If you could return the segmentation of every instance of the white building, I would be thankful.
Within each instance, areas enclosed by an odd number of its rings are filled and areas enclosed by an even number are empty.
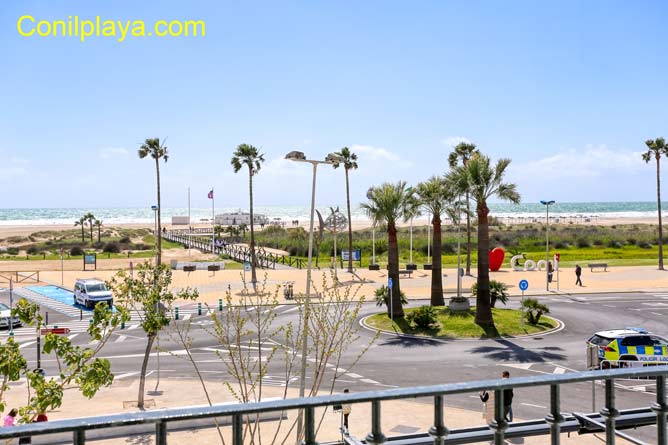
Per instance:
[[[231,225],[238,225],[243,224],[250,225],[250,213],[240,211],[215,215],[215,225],[222,225],[226,226]],[[258,214],[254,214],[254,221],[255,225],[268,224],[270,220],[264,215]]]

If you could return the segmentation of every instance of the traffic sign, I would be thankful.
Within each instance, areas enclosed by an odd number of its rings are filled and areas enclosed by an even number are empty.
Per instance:
[[[525,279],[524,279],[519,282],[519,286],[520,290],[524,291],[528,289],[529,285],[528,281]]]
[[[557,260],[557,263],[560,259],[560,255],[559,253],[555,253],[554,256],[556,262]]]
[[[251,267],[250,262],[244,262],[244,271],[247,272],[251,270]]]
[[[43,328],[39,331],[41,335],[46,335],[50,333],[53,334],[69,334],[71,330],[69,329],[71,328]]]
[[[393,288],[393,280],[390,276],[390,278],[388,278],[388,286],[390,289]]]

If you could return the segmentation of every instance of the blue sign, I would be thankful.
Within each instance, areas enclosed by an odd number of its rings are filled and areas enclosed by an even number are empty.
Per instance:
[[[360,261],[361,259],[361,250],[356,248],[353,252],[352,260],[355,261]],[[342,261],[346,261],[349,260],[349,251],[347,250],[342,250],[341,253],[341,257]]]
[[[244,262],[244,271],[247,272],[251,270],[251,267],[250,262]]]
[[[390,289],[393,288],[393,280],[390,276],[390,278],[388,278],[388,286]]]
[[[524,291],[528,289],[529,285],[528,281],[525,279],[524,279],[519,282],[519,286],[520,290]]]

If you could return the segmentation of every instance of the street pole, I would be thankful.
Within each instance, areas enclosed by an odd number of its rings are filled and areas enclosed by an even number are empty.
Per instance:
[[[190,187],[188,187],[188,217],[189,217],[188,221],[189,229],[192,225],[191,220],[191,202]],[[191,253],[191,243],[190,245],[191,237],[192,235],[190,229],[188,232],[188,254],[190,257]]]
[[[212,186],[212,239],[212,253],[216,254],[215,253],[215,194],[213,193],[214,189]],[[251,220],[251,224],[253,223]]]
[[[375,222],[373,223],[372,232],[372,264],[376,264],[375,257]]]
[[[524,290],[522,290],[521,307],[521,328],[523,332],[524,330]]]
[[[14,336],[12,316],[13,306],[13,282],[11,277],[9,280],[9,291],[10,311],[9,324],[10,334],[9,332],[10,338]]]
[[[461,211],[461,204],[458,200],[457,227],[457,273],[456,271],[457,277],[457,297],[460,298],[461,296],[461,268],[460,241],[460,233]]]
[[[333,229],[334,239],[334,277],[336,281],[338,281],[337,270],[337,264],[338,260],[337,253],[337,233],[336,226],[337,222],[336,220],[336,216],[335,214],[334,221],[334,225]]]
[[[431,214],[428,214],[427,235],[427,247],[428,263],[430,264],[432,263],[431,259],[430,246],[430,234],[431,222],[431,218],[428,216]]]
[[[411,218],[410,223],[410,253],[409,255],[410,259],[410,263],[413,264],[413,218]]]
[[[546,267],[546,291],[550,292],[549,291],[549,273],[550,269],[549,264],[549,202],[546,206]]]
[[[61,269],[61,286],[64,286],[64,262],[63,253],[63,249],[61,246],[60,251]]]

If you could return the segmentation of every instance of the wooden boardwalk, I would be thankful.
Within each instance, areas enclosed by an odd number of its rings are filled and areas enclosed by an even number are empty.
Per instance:
[[[211,229],[199,229],[186,230],[188,229],[166,231],[162,233],[162,238],[177,243],[206,252],[218,255],[225,255],[231,259],[238,262],[251,262],[251,253],[250,248],[244,245],[229,243],[222,240],[217,240],[216,245],[213,245],[211,237]],[[268,269],[287,268],[296,268],[301,269],[306,266],[306,261],[302,259],[270,252],[262,247],[256,247],[256,253],[257,267]]]

